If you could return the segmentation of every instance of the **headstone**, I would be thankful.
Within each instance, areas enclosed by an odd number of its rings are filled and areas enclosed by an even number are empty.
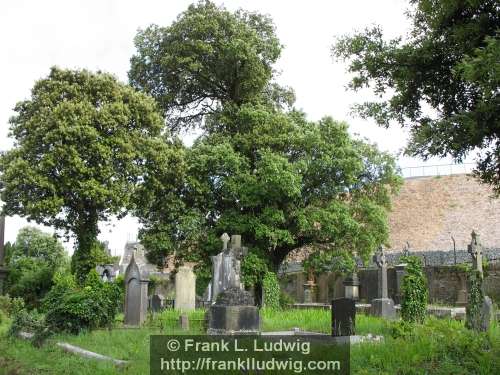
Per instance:
[[[473,330],[487,331],[492,323],[495,316],[494,307],[490,297],[483,294],[483,299],[479,310],[468,308],[467,314],[472,311],[472,315],[467,318],[471,323]],[[473,260],[473,268],[476,272],[475,278],[476,276],[481,286],[484,278],[482,262],[482,252],[483,248],[480,242],[480,236],[474,231],[471,232],[471,242],[468,246],[468,251],[471,255]],[[483,289],[480,293],[484,293]]]
[[[355,300],[359,300],[359,286],[360,284],[359,279],[356,272],[354,272],[346,278],[343,282],[343,283],[345,290],[345,298],[347,298]]]
[[[4,292],[4,282],[8,274],[8,269],[4,266],[5,252],[4,238],[5,228],[5,216],[0,216],[0,294],[1,296]]]
[[[378,298],[372,300],[371,307],[371,315],[379,316],[390,319],[394,319],[396,316],[396,312],[393,300],[388,297],[387,272],[387,267],[388,265],[384,249],[381,245],[378,252],[373,258],[374,263],[378,266]]]
[[[213,303],[206,314],[206,319],[208,326],[207,334],[258,334],[260,331],[260,323],[259,310],[255,305],[253,295],[249,292],[244,290],[242,283],[240,281],[240,258],[245,255],[246,249],[241,246],[241,236],[235,234],[231,238],[231,248],[227,246],[229,239],[228,234],[224,234],[220,237],[223,243],[223,251],[216,256],[212,257],[213,266],[212,283],[212,298]]]
[[[480,236],[474,231],[472,231],[471,236],[472,237],[471,242],[468,246],[468,251],[471,255],[473,259],[473,269],[477,270],[481,275],[482,276],[483,275],[482,258],[482,246],[480,243]]]
[[[138,265],[136,264],[134,255],[133,254],[131,260],[127,268],[125,274],[125,299],[124,314],[125,312],[124,322],[126,325],[135,326],[141,325],[145,320],[147,315],[148,299],[148,280],[146,275],[142,275]]]
[[[332,336],[350,336],[355,335],[356,307],[354,299],[348,298],[340,298],[332,300]]]
[[[179,317],[179,324],[182,330],[189,330],[189,322],[188,315],[184,313],[182,313]]]
[[[174,303],[176,309],[184,311],[193,311],[196,307],[196,276],[193,271],[192,267],[188,265],[184,265],[178,268],[175,278],[175,299]]]
[[[211,257],[212,261],[212,278],[211,282],[212,288],[211,296],[213,304],[216,301],[218,294],[229,288],[238,288],[243,289],[243,286],[240,280],[241,267],[240,260],[246,253],[246,248],[241,246],[241,236],[237,235],[234,235],[230,238],[226,232],[221,237],[223,244],[223,251],[217,255]],[[228,249],[228,243],[231,239],[231,245]]]
[[[163,296],[156,294],[151,297],[151,309],[154,313],[155,312],[161,311],[164,307],[164,300]]]

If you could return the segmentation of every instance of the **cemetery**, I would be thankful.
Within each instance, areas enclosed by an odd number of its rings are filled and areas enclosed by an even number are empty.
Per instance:
[[[52,67],[47,75],[33,83],[30,95],[15,105],[9,124],[13,147],[0,152],[0,374],[149,374],[194,372],[157,370],[159,354],[175,355],[179,348],[170,344],[194,337],[188,353],[198,366],[199,352],[225,352],[224,340],[254,340],[254,351],[295,363],[299,353],[308,356],[311,343],[325,364],[343,354],[342,371],[302,373],[383,374],[500,374],[500,183],[497,135],[476,130],[498,128],[498,69],[487,69],[498,54],[498,8],[492,0],[482,4],[438,1],[436,8],[421,0],[410,3],[411,38],[385,42],[379,29],[336,37],[330,52],[349,72],[349,89],[372,88],[377,95],[392,93],[387,102],[367,102],[357,107],[358,114],[386,127],[394,121],[411,128],[406,152],[413,157],[448,156],[461,163],[468,151],[483,147],[474,170],[409,176],[399,165],[398,157],[351,131],[348,124],[328,116],[313,121],[297,103],[293,89],[280,83],[277,66],[283,47],[272,17],[203,0],[188,6],[168,25],[153,24],[137,30],[126,84],[108,72]],[[124,245],[117,253],[103,237],[104,224],[126,218],[136,219],[137,238],[120,239]],[[258,368],[204,371],[198,373],[295,373]],[[428,104],[436,113],[434,120],[422,114]],[[16,229],[10,224],[24,218],[30,224]],[[445,44],[456,51],[441,50],[443,38],[453,38]],[[241,354],[236,350],[217,358],[231,358]],[[196,134],[192,143],[185,139],[194,129]],[[442,55],[461,57],[452,63]],[[432,63],[414,56],[432,56]]]

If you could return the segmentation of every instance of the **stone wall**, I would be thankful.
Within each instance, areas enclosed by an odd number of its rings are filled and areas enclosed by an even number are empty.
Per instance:
[[[466,245],[470,242],[470,234],[473,229],[480,234],[483,246],[490,248],[500,248],[500,199],[492,198],[492,190],[487,185],[481,184],[475,179],[468,175],[452,175],[448,176],[426,177],[405,179],[404,183],[399,194],[393,197],[393,209],[389,216],[390,237],[389,242],[392,250],[401,250],[408,240],[413,250],[453,250],[452,235],[455,239],[457,249],[466,249]]]
[[[430,303],[453,305],[459,301],[459,292],[464,289],[466,275],[460,266],[428,266],[424,268],[428,283]],[[343,277],[334,273],[324,273],[317,278],[317,285],[316,292],[313,302],[330,303],[333,298],[339,298],[344,296]],[[299,303],[303,303],[303,285],[306,280],[306,275],[295,266],[294,271],[281,276],[280,281],[282,289]],[[377,298],[378,275],[376,268],[367,268],[359,271],[358,275],[360,282],[360,287],[359,291],[360,301],[369,303],[372,299]],[[500,303],[500,262],[489,264],[486,274],[484,287],[486,292],[496,303]],[[391,266],[388,270],[388,287],[389,297],[395,299],[397,292],[395,269]]]

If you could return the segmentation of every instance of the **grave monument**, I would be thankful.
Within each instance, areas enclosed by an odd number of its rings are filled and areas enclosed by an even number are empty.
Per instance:
[[[147,315],[148,301],[148,277],[146,273],[142,273],[139,267],[135,261],[135,256],[133,253],[129,264],[126,269],[124,278],[125,284],[125,289],[124,322],[126,325],[135,326],[141,325],[145,320]]]
[[[378,298],[372,300],[371,305],[371,314],[373,315],[382,317],[390,319],[394,319],[396,316],[396,312],[393,300],[388,297],[387,270],[388,265],[385,253],[383,246],[380,246],[378,252],[374,255],[373,260],[378,267]]]
[[[260,331],[260,323],[259,310],[255,305],[253,296],[249,292],[245,291],[240,280],[241,275],[240,264],[241,257],[246,253],[246,249],[241,246],[241,236],[235,234],[231,238],[231,246],[228,248],[229,237],[225,232],[221,237],[223,244],[222,252],[216,256],[212,257],[213,264],[212,283],[212,293],[213,303],[207,312],[206,319],[208,326],[207,334],[258,334]]]

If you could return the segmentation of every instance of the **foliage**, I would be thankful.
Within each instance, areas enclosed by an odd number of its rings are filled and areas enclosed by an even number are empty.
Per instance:
[[[154,99],[119,82],[111,75],[99,72],[95,74],[85,70],[65,70],[54,67],[47,78],[37,81],[32,90],[30,99],[18,103],[13,110],[17,113],[10,121],[10,135],[15,141],[15,147],[0,156],[0,187],[4,213],[8,215],[20,215],[35,221],[73,234],[77,241],[73,265],[79,281],[83,281],[89,270],[96,267],[90,255],[98,234],[98,221],[105,221],[112,215],[123,216],[132,204],[131,199],[148,159],[168,148],[167,143],[161,135],[163,120],[157,110]]]
[[[138,52],[132,57],[129,77],[132,85],[154,96],[164,111],[170,129],[174,131],[200,123],[204,116],[215,112],[223,105],[239,105],[257,100],[266,92],[268,96],[277,95],[282,100],[293,96],[290,92],[269,83],[274,73],[272,65],[280,56],[281,46],[275,34],[275,28],[269,17],[240,10],[233,14],[209,1],[202,1],[191,5],[168,27],[152,25],[139,32],[134,41]]]
[[[44,301],[44,308],[46,312],[46,319],[47,323],[52,330],[56,332],[65,331],[72,333],[77,333],[85,329],[94,329],[111,325],[114,321],[118,306],[121,301],[121,291],[118,285],[112,282],[103,282],[94,269],[88,275],[83,286],[78,286],[74,278],[67,275],[58,275],[56,283],[49,293]]]
[[[468,302],[466,308],[466,322],[465,324],[467,328],[479,331],[481,326],[481,309],[484,302],[483,286],[483,278],[481,274],[476,270],[470,269],[467,274],[468,290]]]
[[[290,306],[296,303],[295,299],[287,293],[283,291],[280,291],[279,302],[280,308],[283,309],[290,308]]]
[[[401,289],[402,294],[401,311],[402,320],[412,323],[416,322],[421,323],[426,319],[426,311],[428,300],[428,292],[427,283],[420,258],[415,256],[408,256],[403,258],[403,262],[407,264],[406,269],[406,273],[404,277]]]
[[[280,286],[276,274],[273,272],[267,272],[264,276],[262,282],[262,288],[264,296],[263,304],[266,308],[271,309],[280,309]]]
[[[499,36],[500,14],[497,0],[409,0],[413,7],[408,13],[413,27],[407,37],[385,41],[380,27],[374,27],[353,35],[339,38],[333,48],[333,54],[338,58],[349,61],[348,71],[354,75],[348,87],[356,91],[369,86],[381,100],[356,105],[355,110],[363,117],[371,117],[381,125],[386,126],[393,120],[410,129],[411,137],[406,151],[409,155],[425,157],[450,155],[459,162],[471,151],[482,148],[482,154],[478,155],[477,173],[483,181],[494,185],[496,192],[500,193],[500,139],[498,133],[500,114],[499,84],[500,80],[500,41]]]
[[[220,252],[220,236],[223,232],[241,234],[247,246],[269,262],[275,270],[290,251],[304,245],[328,244],[333,251],[355,251],[365,258],[379,245],[387,240],[388,232],[386,212],[390,206],[390,194],[398,189],[400,182],[393,157],[363,141],[352,139],[345,124],[327,117],[317,122],[308,121],[305,114],[292,109],[287,93],[272,82],[272,65],[279,55],[280,48],[271,20],[263,16],[242,11],[232,13],[209,2],[202,2],[187,9],[171,26],[164,28],[154,26],[140,32],[136,40],[138,52],[132,59],[130,78],[135,86],[155,96],[168,116],[167,125],[176,129],[184,120],[191,124],[202,118],[202,134],[190,148],[175,143],[175,164],[169,157],[152,159],[144,177],[145,181],[138,193],[135,214],[141,221],[140,239],[148,250],[148,258],[161,266],[169,255],[175,254],[176,258],[207,264],[210,255]]]
[[[345,251],[339,252],[328,252],[319,250],[311,254],[308,258],[304,260],[303,265],[305,271],[312,271],[317,275],[326,272],[336,272],[343,275],[352,274],[356,268],[356,263],[354,257],[349,253]]]
[[[43,232],[37,228],[29,227],[23,227],[18,233],[15,243],[11,246],[9,260],[8,259],[9,273],[6,282],[6,289],[9,294],[14,297],[22,297],[26,304],[27,308],[32,309],[40,306],[40,301],[51,288],[54,285],[52,280],[55,273],[68,267],[68,257],[63,247],[54,236]]]
[[[260,285],[264,276],[268,271],[268,265],[264,259],[255,252],[250,252],[241,260],[241,280],[247,288],[254,287]]]

